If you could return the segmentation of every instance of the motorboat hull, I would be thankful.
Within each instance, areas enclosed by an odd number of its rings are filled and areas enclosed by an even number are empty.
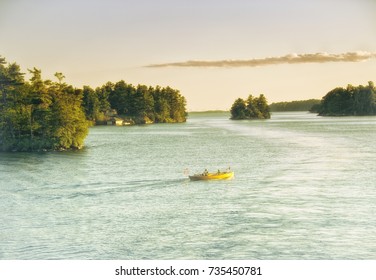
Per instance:
[[[233,171],[229,172],[223,172],[215,173],[199,174],[189,175],[190,180],[194,181],[205,180],[224,180],[233,178],[234,174],[234,172]]]

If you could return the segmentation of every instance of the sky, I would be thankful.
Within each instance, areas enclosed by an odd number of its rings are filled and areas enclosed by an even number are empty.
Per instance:
[[[270,103],[275,102],[321,98],[332,89],[341,86],[365,84],[369,81],[376,81],[376,0],[65,0],[0,0],[0,54],[9,62],[17,62],[24,72],[33,67],[41,69],[44,79],[53,79],[54,72],[62,72],[66,78],[66,82],[77,87],[88,85],[94,88],[109,81],[116,82],[122,80],[134,85],[139,84],[169,86],[179,90],[186,97],[188,111],[217,110],[228,110],[237,98],[245,98],[250,94],[255,95],[264,94]]]

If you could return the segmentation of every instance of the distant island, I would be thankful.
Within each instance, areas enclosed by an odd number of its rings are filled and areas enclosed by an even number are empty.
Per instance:
[[[294,101],[285,102],[281,102],[271,103],[269,107],[270,107],[270,111],[275,112],[296,111],[304,111],[317,112],[317,106],[320,104],[321,100],[319,99],[310,99],[306,100]]]
[[[169,87],[163,88],[158,86],[154,88],[143,85],[134,86],[121,81],[114,84],[109,82],[95,90],[88,86],[79,89],[67,84],[63,81],[65,77],[62,73],[55,73],[56,81],[42,79],[41,70],[34,68],[28,70],[31,75],[30,81],[25,81],[24,74],[16,63],[7,64],[6,59],[0,56],[0,151],[32,151],[81,149],[88,132],[88,126],[98,124],[125,125],[136,124],[157,123],[186,122],[186,100],[178,91]]]
[[[268,104],[266,99],[264,95],[260,93],[259,97],[255,97],[251,95],[248,96],[247,100],[244,100],[241,98],[236,99],[232,106],[230,110],[231,115],[231,119],[235,120],[252,119],[270,119],[270,112]]]
[[[229,113],[229,111],[227,110],[207,110],[203,111],[190,111],[189,114],[206,114],[215,113],[213,114],[218,113]]]

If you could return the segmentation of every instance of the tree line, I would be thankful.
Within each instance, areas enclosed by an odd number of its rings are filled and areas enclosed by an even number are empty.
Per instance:
[[[296,111],[311,111],[313,106],[320,104],[321,100],[319,99],[310,99],[308,100],[291,101],[287,102],[279,102],[271,103],[269,107],[272,112]]]
[[[118,114],[133,118],[135,123],[156,122],[182,122],[186,120],[185,98],[176,90],[169,87],[163,88],[158,86],[154,88],[141,85],[136,87],[121,81],[114,84],[109,82],[95,90],[86,85],[82,89],[76,88],[64,82],[64,76],[61,72],[55,74],[56,81],[42,79],[41,70],[34,68],[28,70],[32,77],[27,81],[18,64],[6,62],[5,58],[0,56],[0,151],[30,151],[53,150],[80,149],[84,143],[90,123],[96,123],[105,122],[109,117],[107,112],[116,110]]]
[[[122,80],[114,84],[109,82],[99,88],[98,86],[95,90],[88,86],[84,86],[83,91],[83,105],[87,119],[99,124],[105,122],[108,118],[107,112],[111,110],[116,110],[117,115],[130,119],[137,124],[150,123],[161,123],[186,122],[186,98],[180,94],[179,91],[168,87],[163,88],[159,86],[154,87],[143,85],[134,86]]]
[[[251,95],[245,100],[241,98],[236,99],[232,106],[230,110],[231,115],[231,119],[235,120],[246,119],[270,119],[270,112],[268,104],[266,97],[261,93],[258,98]]]

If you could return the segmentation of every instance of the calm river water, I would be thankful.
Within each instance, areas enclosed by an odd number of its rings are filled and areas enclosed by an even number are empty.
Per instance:
[[[303,112],[295,113],[274,113],[269,121],[231,121],[226,113],[192,114],[186,124],[161,124],[127,127],[92,127],[86,142],[86,149],[77,152],[29,153],[0,153],[0,259],[270,259],[376,259],[376,117],[321,117]],[[235,171],[235,178],[226,181],[190,182],[184,172],[186,168],[191,173],[229,168]]]

